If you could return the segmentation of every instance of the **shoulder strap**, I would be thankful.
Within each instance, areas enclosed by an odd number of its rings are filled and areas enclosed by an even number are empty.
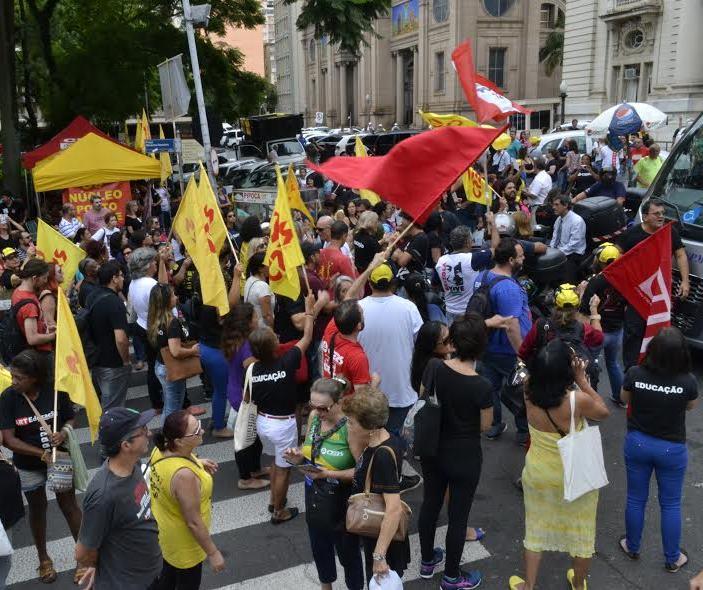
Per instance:
[[[42,416],[38,411],[36,407],[32,402],[26,395],[27,394],[22,393],[22,395],[29,405],[35,415],[41,426],[50,437],[53,433],[53,430],[51,428]]]
[[[16,316],[18,311],[25,305],[31,303],[36,304],[38,309],[41,309],[37,303],[34,299],[28,298],[23,298],[13,305],[10,310],[12,314]]]
[[[109,296],[111,294],[109,293],[102,293],[101,295],[97,296],[93,302],[88,309],[88,313],[91,313],[98,303]]]
[[[562,438],[566,436],[566,434],[556,423],[551,416],[551,415],[548,409],[544,409],[545,412],[549,420],[552,425],[560,435]]]
[[[489,291],[492,287],[503,280],[511,279],[513,277],[509,277],[504,275],[496,275],[491,281],[488,286]]]
[[[330,378],[334,378],[335,367],[334,364],[334,353],[336,337],[338,332],[335,332],[332,336],[330,340],[329,355],[329,366]]]
[[[395,467],[397,473],[397,460],[394,452],[391,448],[386,445],[381,445],[374,451],[370,459],[365,481],[364,491],[365,495],[370,493],[371,483],[371,477],[373,461],[377,452],[381,449],[384,448],[391,454]]]
[[[247,368],[244,381],[242,392],[242,397],[243,401],[251,402],[252,392],[252,386],[251,381],[253,373],[253,369],[255,362],[252,362]]]
[[[163,457],[152,463],[150,461],[149,465],[152,469],[159,463],[168,459],[178,458],[186,460],[192,463],[198,467],[199,468],[203,468],[191,457],[174,456],[176,455],[173,456]]]

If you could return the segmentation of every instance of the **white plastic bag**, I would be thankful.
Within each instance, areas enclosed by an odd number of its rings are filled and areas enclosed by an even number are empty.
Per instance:
[[[236,453],[250,446],[255,442],[257,435],[256,427],[257,415],[257,405],[251,400],[252,392],[252,386],[251,381],[254,363],[251,363],[247,369],[244,382],[242,399],[235,424],[234,433],[234,448]]]
[[[372,577],[369,583],[369,590],[403,590],[403,585],[402,580],[396,572],[391,569],[388,574],[377,579],[376,575]]]
[[[584,418],[585,425],[582,430],[576,432],[574,415],[575,407],[575,390],[570,393],[571,416],[569,433],[557,442],[562,462],[564,475],[564,500],[572,502],[588,492],[602,488],[609,483],[604,463],[601,436],[599,426],[589,426]]]

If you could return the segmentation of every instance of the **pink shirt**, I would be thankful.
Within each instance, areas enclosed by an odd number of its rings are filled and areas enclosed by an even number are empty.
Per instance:
[[[96,212],[92,207],[86,211],[83,216],[83,223],[91,236],[101,228],[105,226],[105,222],[104,218],[107,213],[110,213],[110,210],[106,208],[102,208],[102,211]]]

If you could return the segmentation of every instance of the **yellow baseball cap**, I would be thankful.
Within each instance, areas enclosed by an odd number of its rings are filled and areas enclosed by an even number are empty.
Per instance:
[[[609,242],[605,242],[598,247],[595,251],[594,254],[599,263],[608,264],[619,258],[621,254],[620,250],[613,244]]]
[[[576,286],[572,284],[566,283],[559,286],[555,291],[555,304],[557,308],[578,308],[580,302],[580,298],[576,290]]]
[[[13,255],[17,255],[17,251],[14,248],[10,247],[5,247],[2,251],[1,253],[3,258],[6,258]]]
[[[540,143],[540,138],[536,136],[531,136],[529,139],[530,144],[534,146]]]
[[[387,263],[384,263],[379,266],[373,270],[370,276],[370,282],[374,285],[379,285],[383,281],[390,282],[394,277],[393,272],[391,268]]]

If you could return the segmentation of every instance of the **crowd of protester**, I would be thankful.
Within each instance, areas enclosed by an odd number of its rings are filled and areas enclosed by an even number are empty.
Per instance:
[[[482,574],[459,569],[464,542],[481,540],[488,532],[468,525],[473,498],[481,480],[482,444],[506,433],[505,405],[514,416],[516,444],[527,449],[520,485],[525,503],[525,578],[510,578],[512,590],[535,589],[543,551],[563,551],[574,558],[566,579],[573,589],[583,590],[595,547],[597,490],[569,503],[563,499],[563,473],[556,442],[568,433],[571,419],[605,420],[612,411],[601,395],[607,380],[598,380],[597,358],[604,351],[613,410],[629,406],[625,453],[627,504],[621,550],[637,560],[651,471],[656,471],[660,497],[665,568],[676,572],[689,558],[680,547],[682,482],[687,462],[685,412],[695,405],[698,391],[685,341],[676,327],[663,330],[649,344],[643,365],[636,364],[644,322],[602,275],[602,270],[663,225],[663,205],[652,198],[642,209],[643,218],[611,243],[588,251],[584,221],[572,210],[572,202],[600,195],[624,199],[607,155],[600,152],[598,167],[571,142],[564,153],[540,154],[535,142],[514,139],[509,148],[491,154],[487,166],[495,198],[488,208],[468,201],[457,183],[424,221],[414,220],[384,200],[375,204],[322,178],[310,180],[326,196],[314,225],[294,214],[305,263],[299,270],[301,291],[296,301],[272,291],[266,257],[268,226],[255,216],[239,217],[235,208],[222,210],[239,257],[236,261],[226,241],[219,262],[228,287],[229,313],[222,317],[202,300],[199,274],[181,241],[167,233],[178,205],[162,188],[154,197],[160,216],[150,217],[139,199],[129,203],[122,221],[96,197],[80,219],[71,203],[64,205],[56,229],[87,252],[68,294],[74,311],[86,311],[98,352],[90,371],[103,408],[99,435],[104,462],[91,481],[80,508],[72,488],[56,498],[76,542],[75,581],[101,588],[198,589],[205,560],[218,573],[226,563],[211,536],[212,492],[217,464],[196,454],[207,425],[198,418],[205,410],[190,403],[186,379],[169,377],[167,359],[200,359],[205,397],[212,402],[212,435],[230,440],[235,434],[227,424],[228,407],[240,409],[247,379],[258,410],[256,443],[235,453],[240,490],[270,489],[270,524],[279,526],[299,516],[301,507],[288,505],[287,491],[294,465],[305,471],[305,517],[321,589],[330,589],[336,580],[335,555],[342,565],[347,589],[360,590],[371,577],[418,567],[422,578],[431,578],[446,559],[441,589],[471,589],[481,584]],[[54,414],[52,374],[56,324],[56,294],[62,269],[38,259],[20,202],[3,195],[0,220],[1,287],[11,292],[11,308],[27,346],[11,362],[12,385],[0,398],[1,443],[11,450],[26,500],[42,583],[57,577],[46,543],[47,473],[53,447],[63,447],[75,411],[65,395],[59,395],[57,432],[49,433],[33,418],[35,406],[48,422]],[[438,455],[417,459],[407,452],[403,425],[419,396],[436,395],[442,412]],[[349,496],[365,490],[382,496],[386,508],[377,537],[360,537],[344,529]],[[551,294],[548,313],[536,306],[524,262],[545,253],[550,246],[566,256],[563,280],[542,287]],[[424,485],[418,524],[422,562],[412,565],[408,538],[393,539],[403,515],[402,493]],[[145,369],[151,410],[140,414],[126,407],[130,373]],[[674,229],[671,245],[682,275],[679,297],[689,293],[684,247]],[[633,167],[638,184],[651,182],[653,147]],[[434,547],[438,515],[446,503],[449,519],[445,547]],[[530,376],[511,401],[504,393],[523,362]],[[539,212],[555,220],[551,239],[532,235]],[[488,297],[490,315],[472,308],[479,291]],[[148,488],[140,463],[149,454]],[[158,415],[160,422],[153,437],[146,426]],[[275,458],[264,467],[264,449]]]

